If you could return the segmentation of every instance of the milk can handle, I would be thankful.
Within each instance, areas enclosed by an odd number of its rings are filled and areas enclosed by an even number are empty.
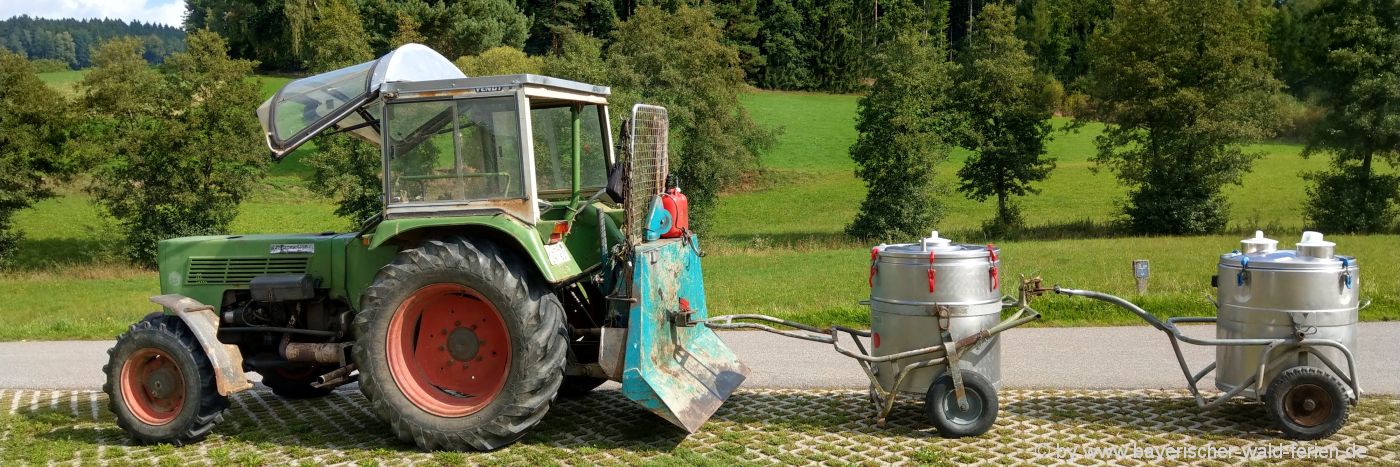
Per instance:
[[[987,250],[989,254],[989,273],[991,284],[991,289],[995,290],[995,289],[999,288],[999,269],[997,266],[998,256],[996,252],[994,244],[989,243],[987,246]]]
[[[1342,271],[1342,276],[1346,289],[1352,289],[1352,279],[1351,275],[1349,271],[1349,260],[1345,257],[1341,257]]]
[[[927,271],[928,291],[931,293],[935,292],[936,286],[936,271],[934,267],[935,257],[935,252],[931,249],[929,252],[929,262]]]
[[[1241,270],[1237,274],[1237,286],[1243,286],[1248,268],[1249,260],[1248,256],[1244,256],[1242,255],[1240,259],[1241,266]]]

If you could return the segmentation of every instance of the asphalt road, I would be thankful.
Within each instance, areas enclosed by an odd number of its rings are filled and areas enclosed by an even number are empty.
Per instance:
[[[1098,389],[1185,388],[1185,381],[1164,334],[1149,327],[1038,328],[1013,329],[1002,335],[1003,386],[1013,388],[1083,388]],[[833,351],[830,345],[792,339],[761,332],[723,332],[720,336],[753,371],[743,387],[758,388],[865,388],[869,383],[854,361]],[[0,342],[0,388],[55,389],[96,389],[102,386],[102,369],[111,341],[54,341],[46,342]],[[1360,384],[1365,394],[1400,394],[1400,322],[1360,324],[1356,352]],[[1187,345],[1182,348],[1196,370],[1215,360],[1213,349]],[[1210,337],[1214,327],[1195,326],[1185,328],[1189,336]],[[1201,387],[1214,390],[1207,380]]]

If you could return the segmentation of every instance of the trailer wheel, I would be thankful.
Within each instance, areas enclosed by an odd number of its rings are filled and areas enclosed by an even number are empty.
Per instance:
[[[312,386],[320,376],[335,369],[320,366],[309,365],[305,366],[282,368],[275,368],[259,372],[262,376],[262,384],[270,388],[275,395],[287,399],[303,399],[323,397],[331,393],[334,388],[317,388]]]
[[[1330,437],[1344,425],[1349,415],[1349,400],[1342,383],[1335,377],[1319,368],[1304,366],[1299,366],[1284,370],[1271,383],[1266,393],[1267,412],[1286,437],[1299,440],[1314,440]]]
[[[444,241],[432,240],[400,253],[393,262],[381,269],[365,293],[363,309],[355,317],[354,327],[357,338],[353,353],[360,372],[360,386],[372,407],[402,441],[411,441],[424,450],[494,450],[517,440],[543,417],[560,388],[568,343],[560,303],[548,289],[532,280],[524,264],[489,243],[455,238]]]
[[[990,429],[995,422],[998,414],[998,402],[994,386],[981,375],[972,371],[962,370],[962,378],[968,407],[965,411],[958,406],[952,375],[945,372],[937,378],[926,393],[925,406],[928,417],[943,438],[959,438],[981,435]]]
[[[203,439],[220,420],[229,404],[227,397],[220,395],[216,388],[213,368],[195,337],[178,317],[154,314],[129,327],[128,332],[118,337],[116,345],[108,351],[110,361],[102,368],[107,377],[102,390],[109,396],[109,408],[115,416],[117,425],[139,442],[181,445]]]

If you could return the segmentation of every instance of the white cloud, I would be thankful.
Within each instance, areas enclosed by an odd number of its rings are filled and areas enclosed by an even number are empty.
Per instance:
[[[182,24],[185,8],[183,0],[0,0],[0,19],[26,14],[34,17],[53,18],[107,18],[147,22],[162,23],[178,27]]]

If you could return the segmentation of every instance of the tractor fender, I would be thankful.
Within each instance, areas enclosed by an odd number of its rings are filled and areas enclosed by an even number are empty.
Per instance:
[[[463,234],[470,238],[478,236],[491,239],[519,253],[534,264],[544,279],[551,284],[565,282],[580,275],[583,271],[562,242],[546,246],[538,230],[508,215],[497,214],[493,215],[450,217],[390,219],[381,222],[376,228],[366,247],[373,249],[389,242],[403,241],[410,244],[445,234]]]
[[[225,396],[252,388],[252,383],[248,381],[243,370],[243,358],[237,346],[224,344],[217,340],[219,320],[212,307],[191,298],[177,294],[150,296],[150,301],[164,307],[181,319],[194,334],[214,369],[216,388],[220,395]]]

